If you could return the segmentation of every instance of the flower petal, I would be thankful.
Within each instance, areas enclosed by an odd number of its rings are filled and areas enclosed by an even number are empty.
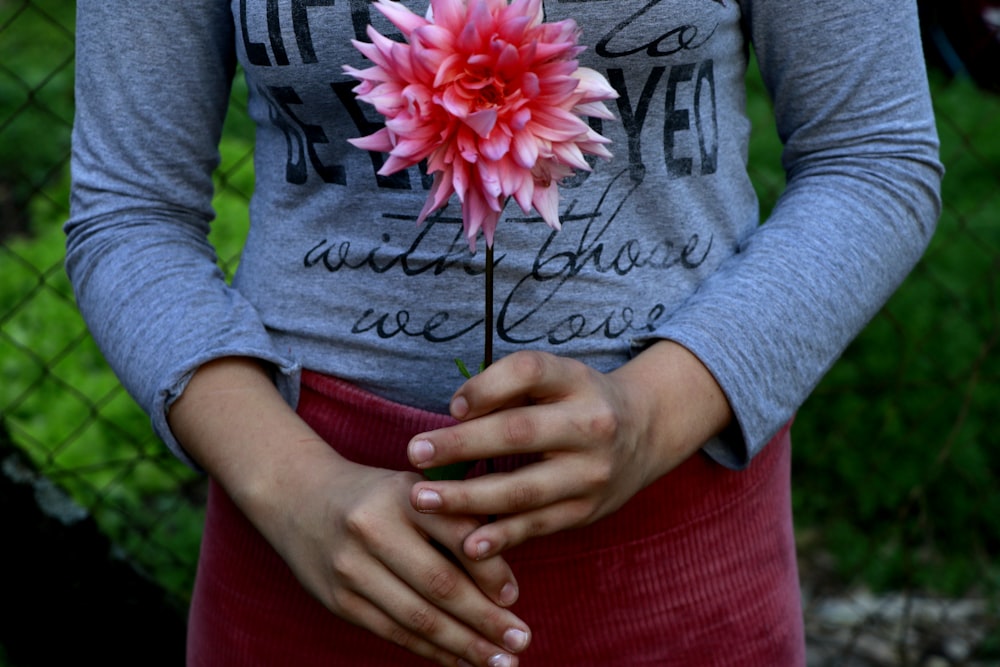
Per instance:
[[[376,173],[382,176],[388,176],[417,164],[420,160],[415,160],[400,158],[390,153],[384,164]]]
[[[557,184],[554,180],[546,185],[535,182],[532,198],[532,203],[534,207],[542,217],[545,222],[553,229],[560,230],[561,226],[558,215],[559,194]]]
[[[351,40],[351,42],[360,53],[378,66],[382,67],[385,71],[390,72],[393,70],[393,65],[389,60],[373,43],[356,40]],[[367,31],[370,37],[372,33],[378,34],[373,27],[369,26]]]
[[[443,27],[453,34],[458,34],[462,29],[465,23],[465,17],[466,9],[464,3],[456,2],[453,0],[431,0],[429,9],[434,23]]]
[[[441,26],[430,23],[415,29],[410,39],[411,43],[417,41],[429,49],[447,52],[453,52],[454,41],[455,35],[451,32]]]
[[[489,211],[485,215],[481,224],[481,227],[487,247],[493,247],[494,243],[495,231],[499,221],[500,212]],[[471,240],[474,249],[475,238]]]
[[[553,151],[557,160],[561,163],[580,170],[591,171],[592,169],[585,159],[579,148],[575,142],[558,142],[553,144]]]
[[[466,24],[458,35],[457,46],[459,50],[466,52],[474,52],[478,50],[482,44],[482,40],[474,22],[471,21]]]
[[[533,109],[532,121],[528,124],[527,128],[541,138],[553,141],[569,141],[586,134],[589,128],[582,120],[567,111],[557,108],[543,107]]]
[[[349,143],[363,150],[381,152],[390,152],[393,148],[393,144],[391,136],[389,132],[385,127],[372,134],[363,137],[347,139]]]
[[[580,67],[571,75],[579,80],[578,91],[582,93],[581,103],[586,103],[590,102],[617,99],[620,95],[601,74],[592,69],[584,67]]]
[[[488,137],[495,127],[497,119],[497,110],[492,108],[474,112],[468,115],[463,121],[480,136],[484,138]]]
[[[497,200],[500,196],[502,192],[499,174],[495,163],[491,163],[485,160],[481,160],[476,163],[475,182],[476,189],[478,190],[489,207],[494,210],[499,210]]]
[[[463,228],[471,250],[474,252],[478,233],[482,226],[483,222],[489,213],[488,209],[480,194],[474,190],[469,190],[463,202],[462,210]]]
[[[427,199],[417,219],[418,224],[422,223],[430,213],[443,207],[450,198],[454,191],[451,185],[451,180],[450,175],[446,172],[439,172],[435,174]]]
[[[529,99],[533,99],[537,97],[541,94],[541,87],[539,77],[533,72],[528,71],[522,75],[520,92]]]
[[[376,8],[407,37],[415,30],[427,24],[427,19],[416,14],[411,11],[399,2],[392,2],[388,0],[380,0],[374,4]]]
[[[516,162],[523,168],[530,169],[536,164],[539,154],[538,145],[534,135],[526,131],[514,133],[512,139],[512,154]]]
[[[469,114],[471,110],[471,104],[469,99],[462,95],[458,86],[448,86],[445,90],[441,101],[443,108],[450,114],[460,119],[465,119]]]
[[[513,196],[523,212],[527,214],[531,211],[534,192],[535,181],[532,177],[523,178],[519,187],[513,192]]]
[[[463,203],[467,197],[470,179],[469,168],[466,163],[459,163],[452,168],[451,181],[452,189]]]
[[[511,144],[511,137],[509,133],[498,129],[479,141],[479,147],[483,155],[487,160],[495,162],[501,160],[504,156],[508,154]]]
[[[544,17],[542,4],[542,0],[515,0],[510,4],[509,12],[516,15],[523,16],[530,21],[529,25],[533,27],[541,24]]]
[[[588,103],[578,104],[573,107],[573,113],[580,116],[585,116],[605,119],[606,120],[616,120],[614,114],[601,102],[590,102]]]

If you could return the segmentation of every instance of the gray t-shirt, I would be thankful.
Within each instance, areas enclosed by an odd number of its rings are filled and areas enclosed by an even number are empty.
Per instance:
[[[610,106],[618,120],[598,123],[615,156],[563,185],[560,208],[563,230],[557,233],[510,203],[496,234],[496,355],[529,347],[575,358],[606,372],[656,339],[674,339],[694,352],[715,375],[732,405],[740,428],[705,449],[725,466],[742,467],[790,417],[850,341],[896,288],[926,247],[938,214],[941,167],[918,34],[915,3],[910,0],[621,0],[545,0],[546,20],[575,19],[582,30],[581,64],[602,72],[620,95]],[[250,355],[274,364],[278,385],[294,404],[300,367],[340,376],[387,398],[442,413],[460,380],[451,359],[479,363],[483,333],[484,252],[469,254],[456,201],[417,227],[430,179],[416,167],[386,178],[375,174],[386,156],[353,148],[346,140],[373,132],[382,119],[354,97],[341,65],[367,66],[351,42],[371,23],[388,36],[397,32],[367,1],[238,0],[190,3],[78,1],[77,104],[67,266],[90,329],[129,392],[149,411],[159,435],[186,461],[166,424],[165,414],[199,364],[225,355]],[[218,141],[237,59],[246,74],[257,133],[250,233],[233,286],[226,285],[207,239]],[[751,42],[773,100],[789,183],[767,223],[761,225],[746,163],[751,127],[745,111],[744,76]],[[427,0],[404,2],[423,15]]]

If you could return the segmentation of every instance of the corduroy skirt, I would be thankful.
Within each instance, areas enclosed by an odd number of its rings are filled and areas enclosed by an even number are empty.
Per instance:
[[[632,665],[786,667],[805,665],[805,646],[790,504],[790,440],[787,425],[743,471],[730,471],[699,453],[636,496],[617,512],[589,526],[534,540],[505,552],[522,592],[512,610],[532,628],[532,643],[520,657],[521,666],[628,666]],[[196,583],[189,618],[188,665],[219,667],[257,665],[380,667],[429,663],[334,616],[303,590],[282,560],[215,483],[211,484]],[[450,417],[414,409],[379,398],[338,379],[304,372],[298,413],[346,458],[374,466],[409,470],[405,447],[413,434],[454,423]]]

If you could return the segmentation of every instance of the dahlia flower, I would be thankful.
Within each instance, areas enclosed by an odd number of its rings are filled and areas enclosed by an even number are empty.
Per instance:
[[[425,160],[434,180],[418,221],[445,205],[454,193],[460,198],[465,235],[473,252],[480,229],[491,249],[495,230],[507,199],[512,197],[526,214],[533,207],[551,228],[559,229],[558,183],[576,169],[591,170],[583,154],[611,157],[604,145],[610,142],[591,128],[581,117],[614,118],[602,102],[618,95],[597,71],[579,66],[576,57],[584,48],[576,44],[579,32],[573,20],[544,23],[541,0],[439,0],[431,0],[426,18],[419,16],[397,2],[380,0],[374,5],[403,33],[406,43],[392,41],[368,26],[369,43],[354,41],[355,47],[374,64],[364,70],[345,66],[344,71],[360,81],[353,92],[387,118],[384,127],[373,134],[349,141],[358,148],[390,154],[379,173],[387,176]]]

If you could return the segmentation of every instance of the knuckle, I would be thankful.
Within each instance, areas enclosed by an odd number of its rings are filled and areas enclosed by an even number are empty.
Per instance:
[[[460,580],[457,574],[454,570],[447,568],[435,568],[429,572],[427,583],[427,588],[428,594],[433,600],[444,601],[454,598],[458,592]]]
[[[506,613],[492,606],[489,611],[484,611],[478,619],[478,623],[476,629],[487,636],[497,635],[502,634],[505,629],[509,627],[510,623]]]
[[[357,568],[355,563],[356,559],[350,554],[342,550],[337,550],[329,557],[329,565],[331,573],[336,580],[344,583],[349,584],[355,581]]]
[[[451,440],[446,439],[442,444],[447,446],[450,456],[459,459],[466,455],[473,443],[463,428],[454,428],[450,434]]]
[[[541,500],[541,490],[534,487],[519,484],[513,486],[509,491],[507,497],[507,504],[511,513],[517,513],[533,507]]]
[[[537,351],[520,351],[511,356],[511,360],[514,367],[515,375],[528,383],[534,383],[540,381],[544,373],[545,363],[545,354]]]
[[[504,438],[506,443],[511,446],[522,446],[530,443],[534,440],[536,433],[536,428],[534,423],[528,415],[523,413],[514,412],[504,418]]]
[[[615,440],[620,428],[620,419],[616,411],[604,402],[592,409],[587,420],[587,430],[591,436],[603,441]]]
[[[601,459],[592,463],[588,468],[586,475],[586,481],[591,488],[600,488],[605,486],[612,481],[614,474],[614,467],[610,459]]]
[[[590,461],[585,469],[580,470],[577,477],[578,491],[577,500],[582,499],[594,498],[603,495],[604,491],[614,480],[615,472],[613,464],[608,460]]]
[[[473,625],[474,629],[484,637],[501,639],[506,630],[510,628],[516,621],[511,611],[507,611],[508,607],[499,607],[495,603],[491,603],[488,607],[484,608],[477,617]]]
[[[576,526],[580,526],[587,525],[599,519],[602,515],[600,508],[596,503],[581,503],[574,513]]]
[[[371,533],[372,516],[359,508],[355,508],[344,514],[343,523],[345,529],[348,534],[355,538],[363,538]]]
[[[331,587],[328,592],[326,600],[321,600],[327,607],[339,615],[350,620],[362,617],[363,607],[363,603],[359,597],[344,588],[338,587]]]
[[[412,650],[417,640],[416,636],[412,632],[401,626],[395,625],[387,629],[385,636],[391,642],[403,648]]]
[[[437,431],[432,436],[435,448],[435,463],[441,463],[450,462],[461,459],[475,443],[475,431],[461,422],[456,425],[441,431]]]
[[[598,506],[594,503],[582,499],[576,501],[567,503],[564,509],[564,519],[567,525],[573,527],[579,527],[587,525],[591,523],[599,517],[599,511]]]
[[[438,616],[432,607],[424,605],[413,610],[408,617],[408,623],[410,630],[420,636],[427,637],[432,636],[439,624]]]
[[[549,523],[542,516],[535,516],[530,519],[524,532],[524,536],[535,535],[545,535],[551,533]]]

